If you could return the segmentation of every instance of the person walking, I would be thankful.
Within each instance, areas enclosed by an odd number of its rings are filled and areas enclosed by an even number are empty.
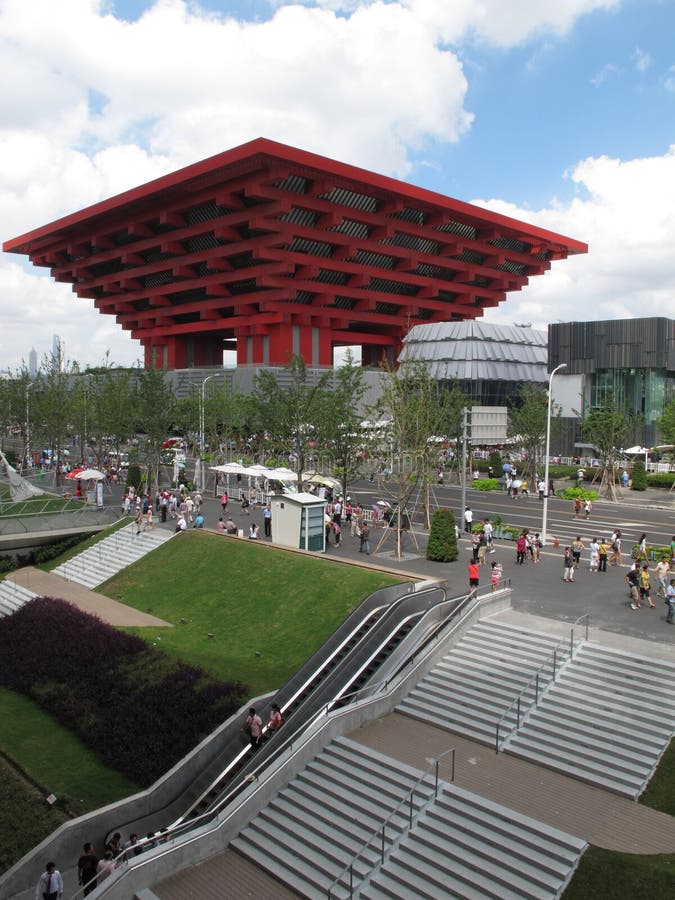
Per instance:
[[[471,561],[468,566],[469,586],[469,596],[475,596],[477,593],[479,585],[479,563]]]
[[[56,900],[63,896],[64,887],[62,877],[54,862],[47,862],[45,870],[41,875],[37,884],[35,894],[35,900]]]
[[[527,537],[526,532],[522,532],[517,539],[516,544],[516,561],[518,565],[523,565],[524,563],[527,550]]]
[[[574,517],[579,519],[579,515],[583,507],[583,503],[580,497],[575,497],[573,506],[574,510]]]
[[[603,538],[600,543],[598,549],[598,559],[599,557],[598,571],[606,573],[607,571],[608,554],[610,550],[610,544],[609,539]]]
[[[590,516],[592,509],[592,502],[590,499],[586,499],[584,506],[585,519],[588,520]]]
[[[599,542],[595,536],[589,545],[590,556],[589,571],[597,573],[599,565]]]
[[[640,585],[640,574],[636,563],[630,569],[626,576],[626,581],[628,585],[631,609],[636,610],[637,608],[641,608],[639,589]]]
[[[466,506],[464,513],[464,531],[470,534],[472,530],[473,517],[473,513],[470,507]]]
[[[675,578],[672,578],[666,590],[666,601],[667,609],[666,624],[674,624],[673,619],[675,611]]]
[[[664,600],[666,599],[667,581],[667,577],[670,570],[670,565],[666,556],[663,556],[655,568],[655,574],[657,581],[657,591],[656,596]]]
[[[646,533],[642,533],[638,542],[638,548],[636,558],[636,560],[647,560],[647,537]]]
[[[360,547],[359,552],[364,552],[368,555],[370,555],[369,535],[369,529],[365,521],[363,521],[360,527]]]
[[[621,530],[617,529],[611,537],[611,554],[608,560],[609,565],[616,566],[621,566],[622,562],[621,553]]]
[[[571,547],[566,547],[564,551],[564,568],[562,581],[567,582],[574,582],[574,575],[575,569],[573,552]]]
[[[571,548],[574,559],[574,564],[575,570],[579,568],[581,554],[585,546],[582,541],[578,534],[575,539],[571,544]]]
[[[655,604],[651,601],[651,593],[650,576],[648,564],[646,562],[642,567],[639,574],[640,582],[639,592],[641,601],[646,600],[649,608],[655,608]]]
[[[501,563],[494,561],[491,564],[491,589],[493,593],[498,589],[500,582],[502,578],[503,570]]]
[[[79,885],[84,886],[83,896],[86,896],[96,889],[97,883],[96,877],[99,859],[94,852],[93,846],[90,842],[86,842],[83,847],[84,853],[80,857],[77,864]]]

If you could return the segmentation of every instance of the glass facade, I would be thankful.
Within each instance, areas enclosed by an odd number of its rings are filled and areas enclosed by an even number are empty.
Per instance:
[[[664,370],[633,368],[598,369],[593,378],[591,398],[591,405],[595,408],[602,406],[604,402],[613,400],[619,407],[630,413],[640,416],[646,425],[652,425],[663,413],[664,407],[670,398],[668,396],[669,380]]]

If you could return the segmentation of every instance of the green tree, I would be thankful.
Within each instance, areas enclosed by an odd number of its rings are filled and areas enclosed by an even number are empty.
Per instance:
[[[518,394],[518,404],[509,410],[508,419],[508,432],[510,437],[517,439],[517,444],[523,448],[525,457],[522,474],[533,484],[543,457],[547,427],[548,401],[547,389],[539,384],[525,383],[520,387]],[[559,411],[552,408],[552,416],[558,417]],[[498,478],[502,472],[494,471]],[[552,429],[554,423],[552,418]]]
[[[401,515],[395,513],[396,531],[396,557],[402,557],[402,536],[407,517],[403,515],[414,492],[422,486],[426,528],[430,527],[430,484],[438,463],[438,448],[432,437],[450,434],[456,425],[459,397],[453,389],[443,390],[423,362],[415,361],[395,370],[383,364],[383,389],[375,410],[376,416],[388,421],[387,437],[391,446],[391,455],[397,459],[390,494],[393,498],[395,508]]]
[[[585,440],[592,444],[603,464],[599,496],[612,500],[616,500],[616,483],[617,475],[616,462],[619,449],[625,445],[626,438],[630,431],[630,422],[626,413],[617,406],[612,397],[608,397],[601,406],[590,410],[584,419],[582,425],[582,432]]]
[[[309,454],[318,437],[317,426],[321,424],[321,414],[325,407],[325,389],[333,373],[329,371],[314,379],[306,366],[303,356],[293,355],[281,374],[266,369],[259,371],[255,378],[253,396],[254,412],[259,432],[267,432],[274,440],[273,447],[290,451],[293,459],[299,483]]]
[[[675,397],[665,406],[663,414],[657,423],[661,440],[665,444],[675,445]]]
[[[426,557],[429,561],[450,562],[458,559],[458,553],[454,513],[448,508],[438,508],[435,512],[433,518],[427,546]]]
[[[366,389],[362,367],[354,361],[349,351],[343,365],[334,371],[332,381],[332,390],[322,392],[323,406],[320,416],[319,433],[329,447],[333,463],[333,474],[340,478],[343,497],[347,496],[349,482],[354,479],[360,467],[359,453],[363,450],[365,438],[361,425],[360,404]]]
[[[144,435],[144,443],[142,450],[147,468],[147,490],[153,490],[159,483],[159,470],[161,458],[162,444],[173,429],[177,413],[176,400],[171,386],[166,382],[164,370],[153,368],[135,370],[134,374],[136,427],[138,433]]]
[[[77,365],[58,356],[47,354],[44,358],[40,369],[30,388],[26,385],[27,420],[30,424],[30,434],[29,438],[32,449],[46,449],[50,451],[52,459],[57,463],[55,481],[57,486],[62,484],[63,474],[62,465],[69,434],[74,432],[75,405],[71,390],[74,376],[78,369]]]

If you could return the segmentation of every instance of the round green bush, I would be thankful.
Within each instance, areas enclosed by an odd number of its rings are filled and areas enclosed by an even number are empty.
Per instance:
[[[647,487],[647,476],[643,460],[636,460],[633,464],[631,478],[631,488],[635,491],[644,491]]]
[[[456,560],[458,556],[457,542],[455,528],[455,519],[452,510],[445,508],[440,508],[435,511],[433,518],[427,546],[426,557],[430,561],[449,562]]]

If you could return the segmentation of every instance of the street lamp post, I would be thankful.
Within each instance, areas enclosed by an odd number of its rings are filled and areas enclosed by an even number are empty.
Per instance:
[[[203,463],[205,451],[205,387],[208,381],[216,376],[215,373],[205,377],[201,383],[199,416],[200,438],[199,444],[200,450],[200,470],[199,489],[204,490],[205,481],[203,471]]]
[[[86,466],[88,465],[88,459],[85,459],[85,455],[87,450],[88,436],[88,413],[89,391],[89,379],[92,375],[92,373],[85,373],[84,376],[85,380],[84,385],[84,396],[85,400],[84,409],[84,426],[83,445],[81,449],[82,464]]]
[[[547,536],[546,532],[547,526],[549,490],[549,468],[550,446],[551,419],[552,405],[552,383],[554,375],[560,370],[567,367],[567,363],[561,363],[551,372],[549,378],[548,397],[546,435],[544,484],[545,484],[543,503],[543,516],[541,537],[542,545],[546,546]]]
[[[25,386],[25,408],[26,430],[25,458],[26,468],[28,468],[30,459],[30,430],[29,399],[28,392],[35,384],[35,382],[28,382]]]

